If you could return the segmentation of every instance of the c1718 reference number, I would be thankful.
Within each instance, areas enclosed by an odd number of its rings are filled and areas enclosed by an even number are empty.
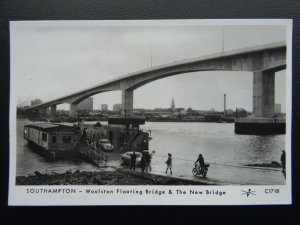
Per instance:
[[[279,189],[275,189],[269,188],[270,189],[265,189],[265,193],[268,194],[279,194],[280,190],[279,192]]]

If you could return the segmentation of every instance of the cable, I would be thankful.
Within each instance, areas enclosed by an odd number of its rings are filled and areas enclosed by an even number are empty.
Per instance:
[[[230,167],[245,168],[257,169],[272,170],[276,170],[277,172],[278,168],[266,167],[256,167],[248,166],[238,165],[226,164],[211,162],[208,163],[212,165],[217,165]],[[186,159],[174,157],[171,157],[174,159],[183,161],[192,162],[193,162],[194,164],[195,160]],[[166,158],[167,156],[160,155],[155,153],[153,153],[152,158],[153,156],[157,156],[161,157]],[[133,146],[137,149],[141,151],[142,151],[144,150],[139,148],[135,146]]]
[[[241,165],[224,164],[221,163],[209,162],[209,164],[216,165],[231,167],[244,168],[258,169],[273,170],[278,170],[278,168],[260,167],[245,166]],[[194,163],[195,162],[194,160],[179,158],[173,157],[171,158],[183,161],[192,162]],[[153,156],[157,156],[161,157],[166,158],[166,156],[163,156],[155,153],[154,155],[153,153]]]

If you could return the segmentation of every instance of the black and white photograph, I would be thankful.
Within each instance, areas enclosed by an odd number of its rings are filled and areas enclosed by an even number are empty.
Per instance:
[[[236,20],[197,20],[53,21],[10,21],[10,174],[9,205],[154,205],[285,204],[291,204],[291,52],[292,20],[255,19]]]

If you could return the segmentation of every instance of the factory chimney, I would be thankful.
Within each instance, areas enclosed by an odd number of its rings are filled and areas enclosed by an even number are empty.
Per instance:
[[[224,94],[224,116],[226,116],[226,94]]]

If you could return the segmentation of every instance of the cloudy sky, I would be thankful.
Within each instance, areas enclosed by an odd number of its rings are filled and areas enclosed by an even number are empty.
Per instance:
[[[38,98],[44,101],[51,100],[128,73],[151,67],[151,61],[153,66],[210,54],[253,46],[282,41],[286,41],[286,27],[281,25],[223,25],[185,22],[179,23],[175,21],[161,22],[135,22],[126,21],[122,23],[88,22],[18,22],[11,24],[11,74],[14,78],[17,103],[23,105],[30,105],[30,100]],[[227,93],[227,104],[228,108],[242,107],[252,112],[252,72],[210,71],[182,74],[158,80],[141,87],[134,92],[134,108],[143,108],[170,107],[173,97],[177,107],[191,107],[195,109],[223,109],[223,94]],[[117,91],[99,94],[94,96],[94,109],[99,109],[101,104],[108,104],[111,110],[113,104],[121,102],[121,92]],[[285,107],[285,71],[281,71],[276,74],[276,85],[275,102]],[[65,104],[58,108],[68,108]]]

